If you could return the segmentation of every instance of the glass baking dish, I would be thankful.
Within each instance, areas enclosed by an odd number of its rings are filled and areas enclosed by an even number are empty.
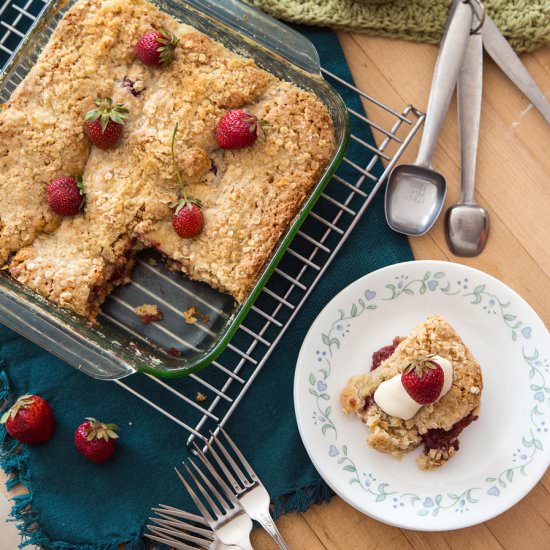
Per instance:
[[[98,325],[91,327],[81,318],[52,304],[12,279],[5,271],[0,271],[0,322],[11,328],[92,377],[102,379],[117,379],[139,371],[167,377],[183,376],[195,372],[211,363],[225,348],[259,295],[283,254],[343,158],[349,138],[349,123],[347,110],[340,96],[321,76],[318,54],[309,40],[276,20],[236,0],[188,0],[151,0],[153,4],[177,19],[198,29],[237,53],[253,59],[261,67],[276,75],[316,94],[328,108],[334,124],[336,148],[330,163],[264,266],[255,285],[244,302],[238,305],[231,297],[167,269],[152,250],[140,254],[130,285],[117,288],[103,306]],[[35,23],[0,77],[0,103],[5,102],[32,67],[62,16],[77,0],[53,0]],[[140,322],[132,308],[143,303],[156,303],[164,313],[163,321],[148,325]],[[192,324],[183,323],[182,313],[193,306],[197,307],[199,322]]]

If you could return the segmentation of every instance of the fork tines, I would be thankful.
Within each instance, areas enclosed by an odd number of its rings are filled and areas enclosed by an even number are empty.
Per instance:
[[[259,482],[258,477],[242,453],[224,429],[219,426],[219,431],[224,437],[226,441],[248,474],[248,479],[227,449],[221,442],[219,437],[211,433],[212,439],[207,446],[219,466],[230,481],[234,488],[239,494],[243,492],[243,488],[240,488],[235,479],[214,448],[213,442],[223,455],[237,476],[244,489],[248,488]]]
[[[162,507],[153,509],[159,517],[151,517],[148,519],[157,525],[146,525],[150,532],[145,534],[144,536],[156,542],[166,544],[179,550],[196,550],[196,548],[211,548],[215,539],[213,532],[204,526],[205,524],[203,518],[168,506],[160,505]],[[190,542],[193,546],[186,544]],[[174,520],[174,516],[178,518]]]

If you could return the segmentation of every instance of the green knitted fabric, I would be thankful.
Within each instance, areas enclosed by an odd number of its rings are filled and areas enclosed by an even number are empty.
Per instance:
[[[251,4],[278,18],[295,23],[334,27],[341,29],[359,31],[374,35],[385,36],[434,43],[438,43],[448,14],[450,0],[246,0]],[[489,14],[517,51],[530,51],[550,40],[550,0],[484,0]]]

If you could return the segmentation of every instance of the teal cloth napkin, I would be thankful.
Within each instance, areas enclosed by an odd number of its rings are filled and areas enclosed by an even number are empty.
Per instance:
[[[43,446],[18,446],[3,432],[2,467],[14,476],[9,485],[21,481],[30,493],[16,498],[13,512],[25,544],[35,544],[50,548],[68,548],[82,550],[114,550],[120,542],[127,542],[130,549],[143,547],[140,538],[152,506],[163,503],[189,510],[195,509],[172,470],[186,456],[186,432],[115,384],[91,379],[7,329],[0,326],[0,358],[3,370],[0,383],[10,402],[23,393],[37,393],[49,401],[55,413],[57,424],[53,438]],[[320,310],[341,289],[364,274],[389,264],[412,259],[411,251],[405,238],[390,231],[386,225],[383,212],[383,192],[379,194],[265,366],[232,417],[227,428],[264,482],[274,501],[276,515],[293,510],[305,510],[309,505],[328,499],[331,494],[310,461],[301,442],[295,421],[292,392],[295,361],[306,332]],[[117,424],[121,427],[119,445],[115,458],[102,466],[89,463],[78,454],[73,444],[73,432],[86,415]],[[347,80],[352,79],[335,34],[330,31],[302,28],[320,51],[323,66]],[[362,108],[356,94],[340,90],[349,106],[358,111]],[[369,160],[367,152],[354,143],[351,158]],[[363,127],[355,130],[358,135],[372,143],[372,138]],[[176,387],[192,383],[188,378],[171,382]],[[346,178],[346,166],[338,172]],[[143,377],[135,375],[137,386]],[[356,179],[354,174],[348,172],[347,177]]]

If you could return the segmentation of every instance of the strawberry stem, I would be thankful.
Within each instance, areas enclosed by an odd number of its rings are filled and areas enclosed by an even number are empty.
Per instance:
[[[179,124],[176,123],[172,134],[171,143],[171,156],[174,169],[179,186],[180,185],[182,197],[184,202],[187,203],[188,201],[183,180],[180,170],[175,158],[175,139]]]

